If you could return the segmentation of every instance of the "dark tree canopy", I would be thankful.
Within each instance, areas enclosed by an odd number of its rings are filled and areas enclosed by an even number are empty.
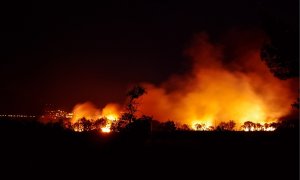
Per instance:
[[[132,99],[136,99],[140,97],[141,96],[146,93],[145,87],[144,89],[142,86],[137,85],[135,86],[130,90],[127,92],[127,96]]]
[[[299,26],[298,21],[286,21],[282,19],[274,17],[266,17],[263,26],[264,30],[268,36],[269,40],[265,42],[261,50],[261,59],[266,63],[270,70],[274,75],[280,79],[286,79],[295,77],[299,77]]]
[[[231,120],[232,121],[226,122],[222,122],[218,125],[217,130],[224,131],[233,131],[236,125],[236,123],[235,122]]]
[[[126,112],[124,113],[123,114],[121,119],[125,120],[129,120],[127,121],[131,122],[136,119],[135,114],[137,112],[137,108],[138,104],[136,101],[139,97],[145,94],[146,92],[145,88],[139,85],[137,85],[135,86],[127,92],[127,96],[129,99],[129,101],[127,105],[126,106]]]

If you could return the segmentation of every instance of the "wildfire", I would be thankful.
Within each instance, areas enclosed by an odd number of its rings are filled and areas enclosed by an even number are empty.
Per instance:
[[[252,131],[274,131],[277,129],[274,127],[269,127],[261,129],[257,129],[254,127],[250,127],[252,128],[246,128],[242,130],[247,132]]]
[[[73,108],[73,116],[71,120],[72,124],[73,124],[79,120],[83,118],[85,118],[91,120],[95,120],[101,117],[101,110],[97,109],[93,104],[89,102],[84,102],[86,103],[78,104]]]
[[[111,121],[115,121],[119,119],[120,109],[119,105],[118,104],[114,104],[110,103],[112,104],[108,104],[103,108],[102,113],[102,117],[104,117]]]
[[[111,115],[106,116],[107,119],[111,121],[114,121],[118,119],[118,116],[114,114],[109,114]]]
[[[273,122],[274,123],[266,123],[263,125],[262,125],[259,123],[255,123],[248,121],[246,122],[241,126],[241,130],[248,132],[251,131],[275,131],[276,129],[277,123]]]
[[[76,132],[83,132],[83,129],[76,127],[75,127],[72,129]]]
[[[192,129],[198,131],[212,131],[214,128],[211,122],[212,121],[193,121],[192,124]]]
[[[104,133],[110,133],[111,131],[111,124],[107,124],[106,126],[101,128],[101,131]]]
[[[240,35],[237,42],[231,42],[222,46],[216,45],[210,42],[207,35],[201,34],[196,40],[193,46],[186,51],[188,56],[193,60],[193,66],[192,70],[183,75],[176,75],[159,85],[144,83],[142,85],[148,92],[139,101],[139,115],[146,115],[151,116],[155,119],[163,122],[170,119],[177,124],[185,124],[189,126],[194,130],[203,131],[208,131],[216,129],[229,130],[258,131],[274,131],[277,127],[271,124],[290,112],[290,106],[298,95],[293,90],[293,84],[298,80],[292,79],[283,81],[275,78],[268,68],[260,58],[260,49],[264,38],[258,34],[244,34]],[[103,118],[108,121],[99,126],[102,132],[111,132],[112,121],[118,121],[120,116],[120,107],[116,104],[109,104],[101,110],[89,103],[83,103],[75,106],[73,113],[72,124],[84,117],[92,121]],[[82,131],[82,127],[76,127],[74,131]]]
[[[236,123],[235,129],[238,130],[245,122],[249,121],[262,124],[269,123],[276,121],[290,112],[290,106],[297,95],[292,90],[293,80],[287,80],[283,81],[276,78],[271,73],[268,68],[260,59],[260,49],[263,38],[256,34],[242,34],[238,42],[230,42],[230,44],[224,44],[224,47],[230,46],[230,48],[223,48],[221,46],[210,43],[208,37],[203,34],[197,37],[193,46],[187,50],[187,54],[193,59],[193,69],[189,72],[183,75],[172,76],[169,80],[159,85],[154,85],[146,82],[142,85],[147,89],[147,93],[140,101],[141,106],[140,110],[143,114],[152,115],[155,119],[164,120],[171,119],[178,123],[190,125],[194,129],[203,130],[207,130],[209,126],[217,127],[220,123],[232,120]],[[275,129],[274,128],[263,128],[259,130],[271,131]],[[254,129],[243,129],[249,131]],[[197,124],[197,129],[194,125]],[[232,39],[238,39],[233,37]]]
[[[115,104],[107,104],[102,110],[95,107],[92,103],[86,102],[81,104],[77,104],[74,108],[73,113],[74,115],[71,121],[72,125],[74,131],[79,132],[81,132],[85,130],[91,130],[98,129],[102,131],[100,132],[106,133],[110,133],[111,131],[111,126],[113,121],[118,121],[120,112],[119,109],[119,105]]]

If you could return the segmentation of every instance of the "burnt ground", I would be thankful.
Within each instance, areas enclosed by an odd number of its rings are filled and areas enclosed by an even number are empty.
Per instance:
[[[153,133],[149,135],[128,133],[102,134],[97,132],[83,133],[76,133],[65,130],[55,125],[47,126],[32,122],[18,122],[1,120],[0,125],[1,163],[1,176],[10,179],[19,176],[23,178],[54,179],[70,179],[74,177],[85,179],[130,179],[134,178],[143,179],[241,179],[282,179],[286,180],[299,179],[299,142],[298,129],[276,132],[175,132]]]

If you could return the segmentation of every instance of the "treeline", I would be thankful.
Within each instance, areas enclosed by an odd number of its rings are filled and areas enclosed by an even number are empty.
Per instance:
[[[89,120],[85,118],[80,119],[75,124],[71,124],[69,120],[62,120],[58,122],[61,126],[67,129],[71,129],[78,132],[89,131],[98,130],[96,131],[101,131],[101,129],[107,127],[109,123],[110,130],[114,132],[131,131],[142,131],[149,132],[147,131],[162,132],[185,131],[271,131],[287,129],[295,129],[299,128],[299,124],[298,120],[285,120],[278,122],[266,123],[262,124],[249,121],[244,122],[241,127],[237,127],[235,122],[232,120],[228,122],[220,122],[216,127],[212,126],[207,126],[204,124],[197,123],[192,127],[186,124],[179,124],[172,121],[161,122],[152,118],[151,116],[147,116],[143,115],[142,117],[133,119],[131,122],[123,119],[113,121],[103,118],[96,120]]]

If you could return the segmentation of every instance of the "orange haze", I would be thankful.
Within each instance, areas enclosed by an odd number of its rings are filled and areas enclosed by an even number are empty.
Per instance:
[[[141,104],[139,108],[141,114],[151,115],[156,119],[164,121],[171,120],[181,124],[187,124],[191,126],[196,123],[206,124],[208,126],[215,126],[222,122],[227,122],[233,119],[237,124],[237,128],[246,121],[250,121],[263,124],[267,122],[272,122],[276,121],[281,117],[289,113],[291,105],[296,97],[292,92],[292,85],[294,80],[283,81],[276,78],[271,74],[268,68],[260,59],[260,47],[263,39],[261,35],[243,33],[241,39],[236,38],[230,40],[237,42],[232,42],[228,48],[226,45],[217,45],[210,42],[207,34],[201,34],[197,36],[193,46],[185,52],[193,61],[193,68],[187,74],[174,76],[167,81],[159,85],[147,83],[143,84],[147,92],[140,100]]]
[[[77,104],[73,109],[73,117],[71,121],[73,124],[82,118],[85,118],[93,121],[102,118],[106,118],[111,121],[116,120],[120,117],[119,116],[120,108],[118,104],[112,103],[106,105],[103,109],[99,109],[95,107],[92,103],[88,102],[84,102],[86,103]]]
[[[184,75],[177,75],[173,76],[167,81],[159,85],[155,85],[150,83],[142,83],[148,93],[139,98],[139,113],[152,116],[155,119],[162,121],[172,120],[180,124],[186,124],[192,127],[194,124],[205,124],[207,127],[212,126],[216,126],[221,122],[235,121],[237,125],[237,130],[246,121],[250,121],[261,124],[275,122],[280,118],[288,114],[290,110],[291,106],[297,95],[291,90],[298,90],[292,87],[295,85],[295,80],[280,80],[274,77],[270,72],[268,68],[260,58],[260,48],[265,37],[260,33],[234,33],[229,38],[229,44],[214,44],[210,42],[208,36],[203,33],[196,37],[194,43],[185,53],[192,59],[192,69]],[[110,120],[117,120],[120,114],[120,107],[116,104],[109,104],[103,109],[98,109],[90,103],[83,103],[75,106],[73,111],[74,115],[72,122],[76,122],[80,118],[84,117],[88,119],[97,119],[101,117],[105,117]]]

